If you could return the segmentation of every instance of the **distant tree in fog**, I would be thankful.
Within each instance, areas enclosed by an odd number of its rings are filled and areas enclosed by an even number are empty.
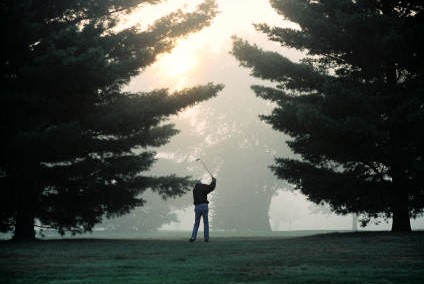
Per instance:
[[[166,90],[158,90],[147,93],[126,93],[121,90],[130,79],[156,60],[157,55],[171,50],[179,38],[208,26],[216,13],[214,1],[206,0],[192,13],[174,12],[160,19],[144,30],[134,26],[119,31],[119,19],[139,6],[161,2],[156,0],[60,1],[37,1],[15,0],[0,3],[0,14],[2,41],[0,89],[1,148],[0,163],[0,232],[14,231],[14,239],[34,239],[34,219],[44,226],[56,229],[62,234],[68,231],[75,233],[88,231],[105,216],[110,217],[128,213],[133,207],[144,205],[140,193],[149,188],[165,197],[180,195],[190,188],[188,178],[169,175],[156,177],[145,174],[155,161],[153,148],[165,144],[177,132],[172,125],[162,124],[168,116],[196,103],[214,97],[223,86],[210,84],[187,89],[171,94]]]
[[[214,229],[244,231],[255,230],[264,231],[271,230],[268,213],[271,199],[282,184],[272,173],[268,166],[271,165],[276,154],[275,149],[279,147],[281,142],[281,136],[257,118],[259,113],[267,113],[271,107],[264,101],[259,100],[252,94],[248,96],[240,90],[236,83],[230,86],[228,82],[224,94],[213,101],[209,101],[193,109],[188,120],[181,117],[176,119],[177,128],[182,130],[171,142],[160,149],[168,155],[168,159],[160,159],[154,166],[155,172],[162,172],[166,169],[174,168],[180,174],[187,173],[192,174],[199,178],[207,174],[198,162],[193,162],[194,158],[201,157],[205,161],[212,172],[218,176],[217,187],[211,196],[211,224]],[[189,202],[183,205],[192,206],[192,199],[190,195]],[[170,206],[183,200],[179,199],[170,203]],[[205,125],[205,128],[196,128],[200,125]],[[238,78],[233,81],[243,81]],[[245,91],[250,91],[242,86]]]
[[[262,118],[276,129],[294,137],[288,144],[294,152],[300,155],[302,159],[278,158],[273,168],[274,173],[280,178],[293,184],[312,201],[318,204],[324,202],[328,203],[333,211],[340,214],[360,213],[364,224],[374,217],[393,217],[392,231],[411,231],[410,218],[422,214],[424,205],[424,137],[422,133],[424,126],[424,82],[423,78],[424,64],[421,36],[424,25],[424,4],[420,1],[362,1],[340,0],[335,1],[285,0],[271,0],[271,4],[282,17],[297,24],[296,28],[271,27],[265,24],[257,24],[256,28],[267,35],[270,40],[287,47],[305,51],[305,58],[296,64],[277,52],[267,52],[238,38],[234,38],[233,53],[243,66],[250,68],[253,76],[273,82],[275,87],[252,86],[257,95],[278,105],[271,114]]]
[[[238,133],[233,135],[223,142],[217,145],[221,150],[223,160],[220,165],[220,173],[217,188],[214,193],[213,213],[212,226],[217,229],[244,231],[255,230],[260,231],[267,231],[271,230],[268,212],[272,198],[278,189],[278,183],[270,170],[267,166],[272,159],[272,153],[267,153],[267,149],[272,151],[272,143],[276,141],[263,129],[252,121],[243,125],[239,125]],[[252,120],[258,121],[256,116],[252,116]]]
[[[130,213],[114,218],[105,219],[99,226],[104,228],[109,231],[113,231],[121,233],[125,233],[138,232],[142,233],[155,231],[163,225],[178,221],[177,215],[175,214],[175,210],[179,206],[173,206],[176,200],[170,199],[165,200],[158,194],[149,190],[144,192],[141,196],[142,199],[146,201],[144,205],[133,209]]]

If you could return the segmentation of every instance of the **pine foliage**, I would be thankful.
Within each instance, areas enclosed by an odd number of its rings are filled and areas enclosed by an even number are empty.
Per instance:
[[[55,228],[62,234],[68,230],[76,233],[88,231],[105,216],[121,215],[144,203],[139,194],[149,188],[157,192],[164,198],[181,195],[188,189],[189,178],[172,175],[156,177],[145,175],[155,161],[154,148],[165,144],[178,132],[172,125],[164,123],[169,116],[195,104],[213,97],[222,89],[221,85],[208,84],[171,93],[166,89],[142,93],[124,93],[123,88],[132,78],[154,62],[159,54],[171,51],[177,40],[210,24],[217,12],[214,1],[205,1],[192,13],[177,11],[159,19],[144,30],[136,25],[125,29],[119,28],[119,19],[135,9],[161,2],[154,0],[106,0],[100,1],[62,0],[5,0],[0,5],[0,16],[2,37],[0,117],[2,133],[0,167],[1,172],[0,231],[16,230],[21,222],[32,223],[35,217],[44,226]]]
[[[252,86],[258,96],[277,103],[272,115],[261,117],[275,129],[290,135],[293,139],[288,144],[301,159],[278,158],[272,169],[277,176],[292,183],[314,203],[329,203],[334,211],[341,214],[361,213],[365,225],[373,216],[393,217],[392,231],[410,230],[409,217],[415,217],[423,212],[424,204],[424,142],[422,132],[424,128],[424,110],[423,51],[420,39],[424,25],[424,7],[422,1],[338,0],[271,0],[272,6],[283,18],[296,24],[296,28],[271,27],[265,24],[255,24],[258,31],[265,33],[269,39],[286,47],[304,51],[305,57],[299,62],[293,62],[282,54],[266,51],[239,38],[234,38],[233,53],[243,66],[251,69],[253,76],[272,82],[272,87]]]

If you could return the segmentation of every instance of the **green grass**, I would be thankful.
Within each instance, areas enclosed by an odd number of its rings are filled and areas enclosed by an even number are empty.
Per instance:
[[[365,233],[339,233],[300,237],[223,237],[215,238],[209,243],[198,241],[194,243],[187,242],[187,238],[169,239],[131,239],[127,240],[97,239],[49,240],[27,243],[0,242],[0,283],[186,283],[340,283],[424,283],[424,232],[416,232],[411,234]]]

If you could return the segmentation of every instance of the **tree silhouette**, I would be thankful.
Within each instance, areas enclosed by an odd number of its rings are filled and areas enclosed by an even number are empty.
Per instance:
[[[305,58],[296,64],[277,52],[267,52],[238,38],[234,38],[233,53],[243,66],[251,69],[253,76],[273,82],[273,87],[252,86],[258,96],[278,104],[272,114],[262,118],[276,129],[294,137],[288,144],[302,159],[278,158],[273,168],[274,173],[280,178],[293,184],[312,201],[316,203],[326,202],[338,214],[361,213],[363,223],[381,215],[393,218],[392,231],[411,231],[410,218],[422,213],[424,205],[424,162],[423,158],[424,142],[421,132],[424,127],[423,95],[423,52],[419,35],[424,26],[423,3],[416,1],[284,0],[272,0],[271,4],[283,18],[297,24],[296,28],[271,27],[260,23],[255,27],[267,35],[269,39],[284,46],[305,51]]]
[[[144,203],[139,194],[149,188],[164,197],[181,195],[188,189],[189,179],[168,174],[164,176],[149,176],[145,174],[155,161],[154,148],[164,144],[177,132],[172,125],[162,123],[172,114],[214,96],[222,89],[221,85],[208,84],[172,93],[165,89],[142,93],[130,93],[121,91],[132,77],[138,74],[155,61],[157,55],[171,50],[178,39],[209,25],[216,13],[215,2],[207,0],[192,13],[177,11],[159,19],[145,29],[135,26],[119,30],[119,19],[136,8],[160,2],[155,0],[61,1],[38,1],[19,0],[3,2],[0,6],[0,14],[3,43],[1,57],[1,149],[0,166],[1,172],[0,231],[14,231],[14,239],[34,239],[34,218],[44,226],[56,229],[63,235],[67,230],[76,233],[88,231],[105,216],[109,217],[121,215]]]

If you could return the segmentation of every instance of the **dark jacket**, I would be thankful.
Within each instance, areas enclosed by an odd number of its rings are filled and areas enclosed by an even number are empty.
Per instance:
[[[209,203],[207,199],[207,194],[208,194],[214,190],[216,185],[216,179],[212,177],[212,181],[210,184],[196,183],[196,184],[193,189],[193,193],[194,205]]]

